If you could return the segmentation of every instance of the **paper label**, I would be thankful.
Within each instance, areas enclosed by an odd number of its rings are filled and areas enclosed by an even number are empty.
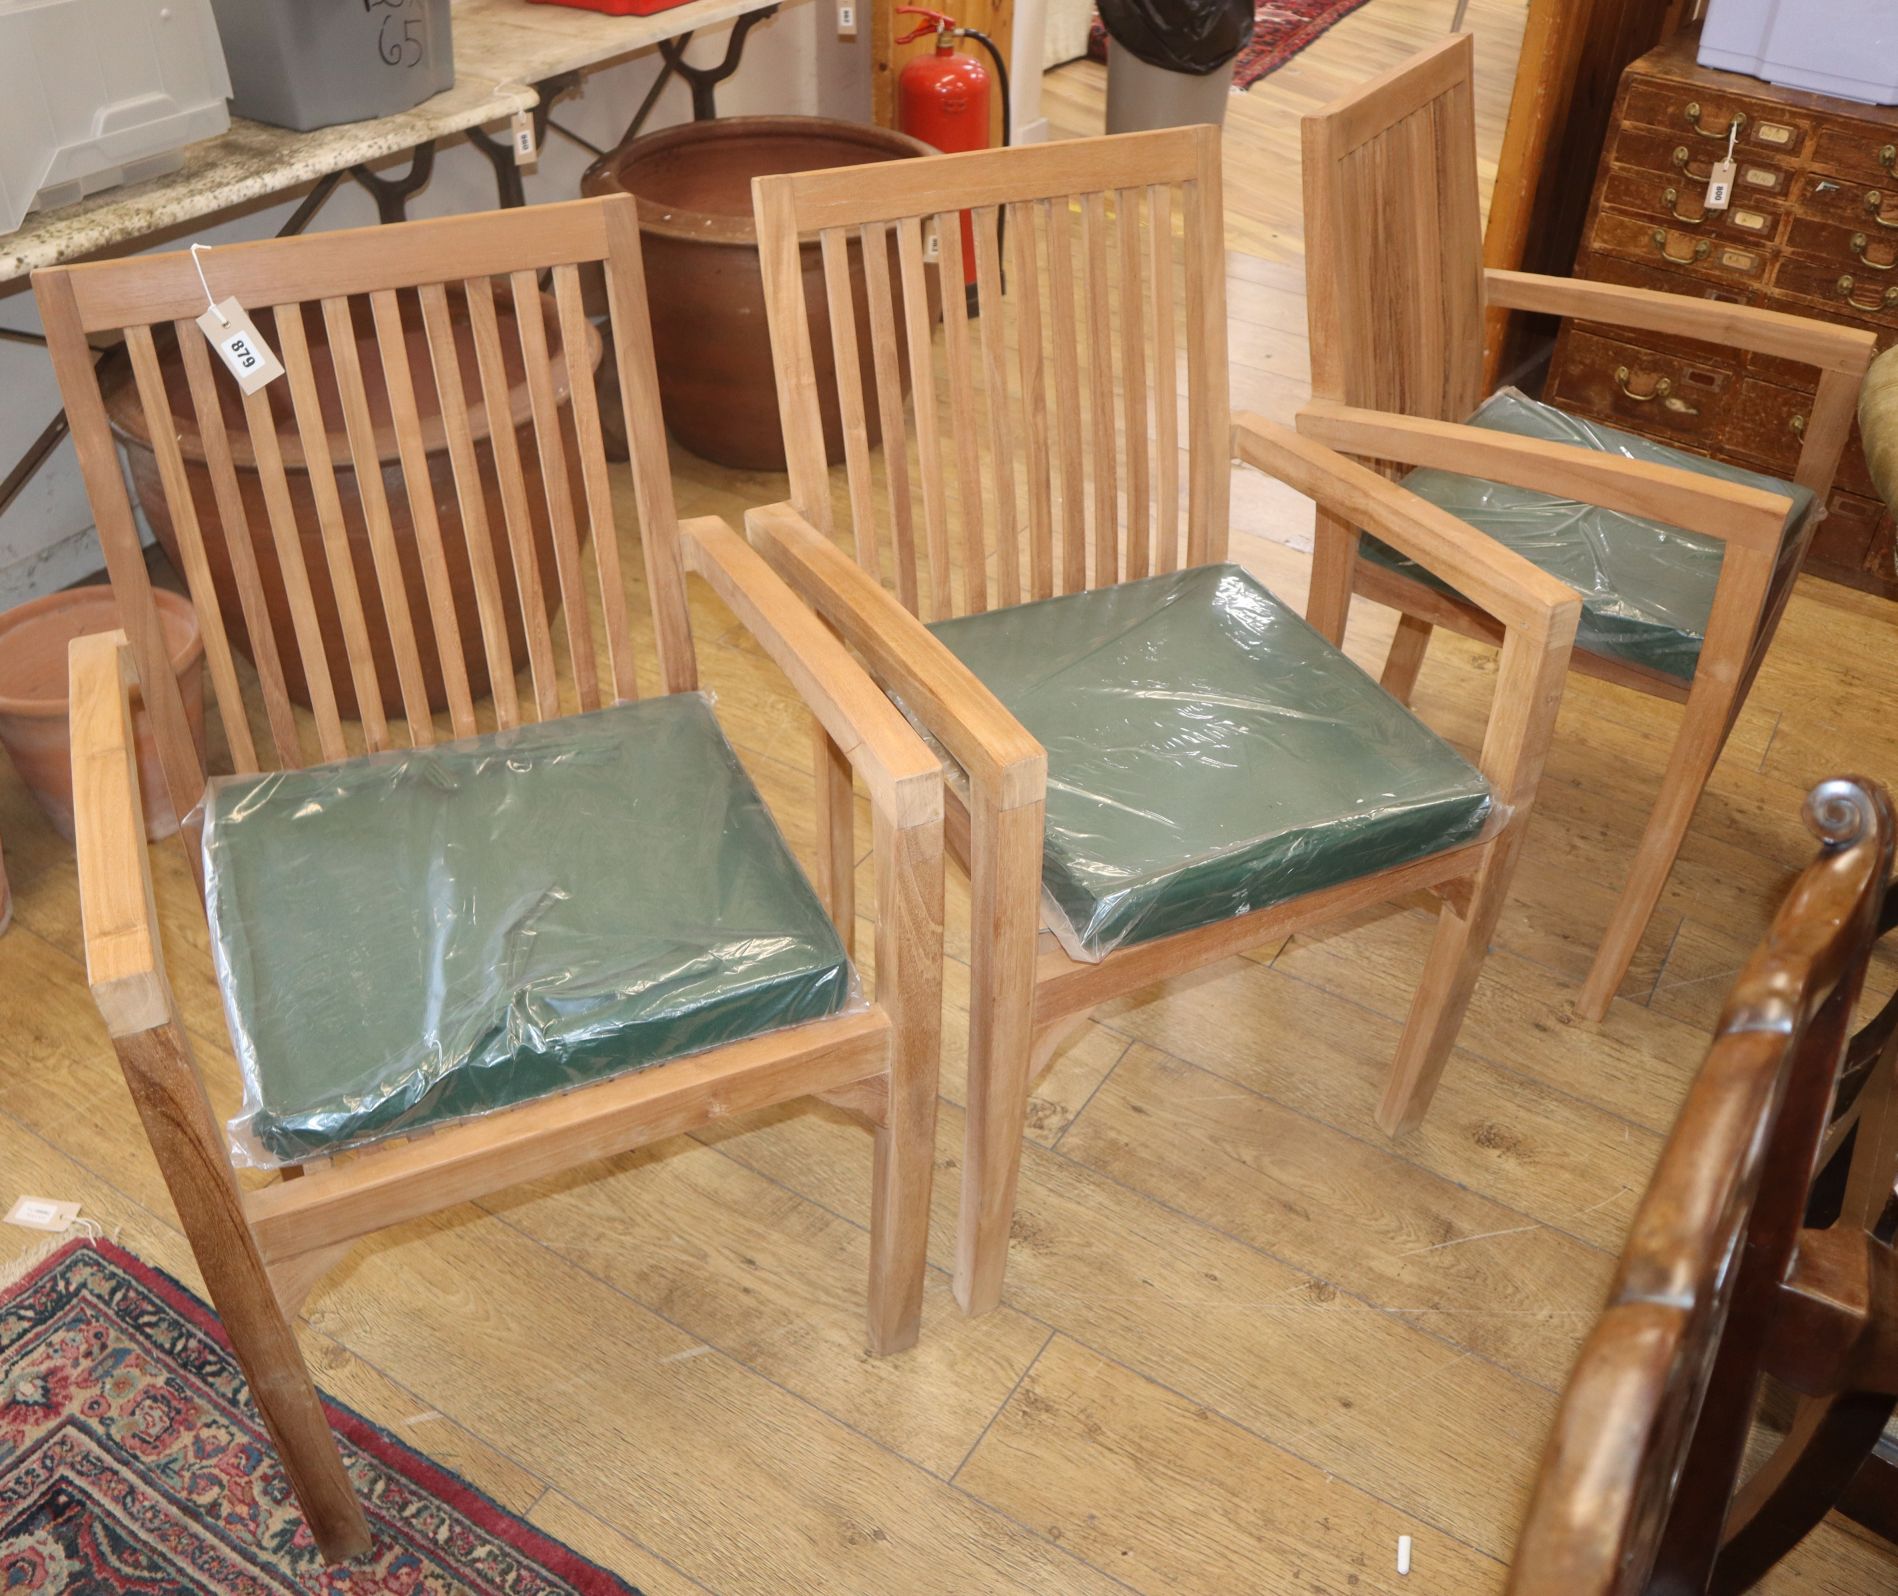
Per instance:
[[[511,118],[511,134],[515,164],[524,166],[535,163],[537,159],[537,145],[534,123],[531,111],[517,110]]]
[[[59,1233],[69,1229],[77,1219],[81,1208],[79,1203],[32,1196],[20,1196],[5,1217],[6,1223],[23,1228]]]
[[[233,296],[217,303],[197,318],[197,324],[245,394],[253,393],[283,374],[283,367],[240,303]]]
[[[1705,200],[1706,210],[1725,210],[1730,205],[1734,183],[1737,175],[1737,163],[1731,158],[1725,158],[1713,163]]]
[[[923,259],[926,264],[937,264],[940,260],[940,239],[936,224],[932,222],[927,228],[924,240]]]
[[[839,35],[845,37],[855,37],[858,30],[856,6],[847,0],[842,0],[837,9],[837,27]]]

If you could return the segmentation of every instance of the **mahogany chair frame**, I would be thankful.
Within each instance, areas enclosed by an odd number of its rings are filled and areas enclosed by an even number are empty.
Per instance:
[[[1577,1003],[1585,1018],[1603,1019],[1659,900],[1698,802],[1776,629],[1818,515],[1808,517],[1777,581],[1788,498],[1677,469],[1464,425],[1481,400],[1485,311],[1500,309],[1558,315],[1766,353],[1816,366],[1820,375],[1794,478],[1823,508],[1849,433],[1860,382],[1876,346],[1871,332],[1771,311],[1610,284],[1483,268],[1470,35],[1455,35],[1303,120],[1303,162],[1313,398],[1296,422],[1303,434],[1386,467],[1427,465],[1672,523],[1726,545],[1708,627],[1692,681],[1577,648],[1575,670],[1684,705],[1681,724],[1636,854]],[[1493,642],[1497,625],[1474,604],[1357,558],[1359,529],[1342,519],[1320,516],[1315,560],[1333,584],[1399,610],[1400,620],[1382,681],[1407,702],[1434,627]]]
[[[1735,984],[1631,1228],[1605,1312],[1584,1344],[1559,1410],[1511,1569],[1510,1596],[1640,1596],[1749,1589],[1847,1494],[1891,1500],[1893,1465],[1874,1450],[1898,1402],[1898,1196],[1897,997],[1855,1036],[1850,1027],[1875,941],[1894,923],[1892,803],[1879,785],[1852,777],[1823,782],[1808,799],[1805,816],[1824,848],[1798,879]],[[1760,1378],[1771,1375],[1797,1395],[1789,1429],[1757,1469],[1741,1480]]]
[[[867,1344],[881,1354],[909,1346],[919,1330],[933,1156],[941,984],[942,786],[939,762],[832,636],[719,518],[677,523],[662,428],[634,201],[620,197],[219,248],[204,257],[213,287],[254,312],[272,308],[302,445],[317,477],[346,643],[340,660],[317,628],[266,396],[244,401],[269,503],[268,528],[243,522],[206,344],[194,323],[206,293],[187,253],[38,271],[34,282],[124,630],[73,644],[72,715],[77,847],[88,978],[201,1269],[320,1548],[337,1561],[365,1551],[369,1534],[298,1346],[292,1322],[308,1290],[357,1237],[760,1106],[825,1095],[870,1122],[876,1139]],[[420,383],[463,392],[448,294],[465,294],[488,417],[506,417],[509,402],[495,312],[497,285],[513,296],[558,570],[541,572],[511,422],[489,427],[530,659],[518,691],[466,408],[442,403],[494,695],[490,718],[499,729],[638,697],[633,640],[581,306],[580,267],[603,269],[625,413],[661,693],[694,691],[700,681],[684,586],[689,561],[787,675],[844,767],[866,786],[873,818],[877,921],[872,1005],[297,1168],[257,1190],[240,1187],[165,971],[130,729],[130,693],[141,691],[176,812],[189,815],[207,782],[167,653],[87,338],[122,332],[147,413],[234,768],[258,770],[260,748],[285,768],[306,763],[312,723],[320,759],[356,755],[333,701],[338,672],[355,671],[365,716],[352,742],[368,752],[397,745],[377,685],[369,640],[380,626],[400,668],[409,744],[428,747],[439,735],[420,685],[419,635],[442,660],[454,737],[478,731],[416,419]],[[179,340],[243,592],[264,736],[258,738],[204,549],[210,530],[183,473],[154,338],[170,326]],[[315,391],[303,307],[309,302],[340,335],[331,344],[384,607],[366,614],[336,513],[329,444]],[[351,324],[351,301],[368,299],[427,580],[425,595],[404,592]],[[293,638],[271,632],[249,539],[273,538],[295,609]],[[572,405],[566,454],[542,309],[542,274],[550,280]],[[296,713],[285,694],[278,650],[299,650],[315,713]],[[429,359],[411,364],[400,328],[419,307]],[[554,638],[542,598],[542,578],[562,587],[565,638]],[[849,809],[829,815],[833,846],[849,843]],[[202,865],[189,822],[186,847],[202,887]],[[593,545],[583,560],[580,515]]]
[[[1420,1119],[1459,1028],[1528,816],[1565,674],[1578,612],[1576,596],[1525,561],[1375,474],[1286,429],[1228,409],[1219,136],[1201,127],[759,179],[753,183],[792,499],[747,515],[750,539],[949,755],[948,845],[969,875],[972,904],[968,1096],[954,1290],[966,1312],[986,1312],[1000,1300],[1028,1098],[1036,1071],[1098,1004],[1322,921],[1423,890],[1443,906],[1378,1118],[1392,1132]],[[1493,824],[1473,843],[1228,920],[1075,961],[1040,924],[1046,757],[1036,740],[922,622],[1226,560],[1229,475],[1237,458],[1408,550],[1499,618],[1505,651],[1480,765],[1497,801]],[[799,264],[801,237],[820,242],[844,429],[844,497],[855,559],[832,542],[833,489],[819,416],[816,370]],[[962,280],[959,209],[971,210],[980,294],[981,425],[973,323],[960,292],[943,293],[951,439],[941,437],[924,269],[926,226],[939,241],[945,282]],[[890,517],[883,526],[867,436],[850,258],[860,249]],[[907,352],[924,535],[916,536],[899,372]],[[1311,614],[1335,642],[1345,594],[1315,585]],[[1013,289],[1002,293],[1000,215],[1006,211]],[[833,875],[833,914],[847,913],[849,873]],[[1178,324],[1184,332],[1184,426],[1180,422]],[[828,800],[831,824],[847,807],[843,783]]]

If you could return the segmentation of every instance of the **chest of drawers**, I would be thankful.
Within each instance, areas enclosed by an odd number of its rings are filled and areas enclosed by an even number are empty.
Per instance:
[[[1698,31],[1689,29],[1633,64],[1622,78],[1574,271],[1580,277],[1749,304],[1872,329],[1884,348],[1898,341],[1898,109],[1864,106],[1700,67],[1694,60]],[[1572,321],[1559,333],[1546,397],[1566,409],[1672,444],[1786,477],[1793,471],[1816,373],[1786,360]],[[1855,430],[1805,565],[1814,574],[1898,598],[1894,519],[1874,494]],[[1737,169],[1730,207],[1712,211],[1705,204],[1713,163],[1724,157],[1731,142]]]

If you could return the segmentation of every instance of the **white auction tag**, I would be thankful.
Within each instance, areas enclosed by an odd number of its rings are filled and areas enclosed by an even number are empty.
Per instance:
[[[77,1220],[81,1207],[79,1203],[32,1196],[20,1196],[5,1217],[5,1222],[19,1227],[58,1233],[69,1229]]]
[[[253,393],[281,375],[284,369],[240,303],[233,297],[214,304],[197,318],[197,323],[244,393]]]
[[[937,223],[931,222],[928,226],[925,233],[923,257],[926,264],[937,264],[940,260],[941,248]]]
[[[857,12],[856,6],[848,0],[840,0],[837,9],[837,28],[840,36],[853,39],[858,33]]]
[[[1728,147],[1725,157],[1713,164],[1705,200],[1706,210],[1725,210],[1729,206],[1737,173],[1737,161],[1735,157],[1738,123],[1737,119],[1730,124]]]
[[[537,144],[533,116],[529,110],[516,110],[511,118],[511,131],[514,159],[517,165],[529,165],[537,162]]]

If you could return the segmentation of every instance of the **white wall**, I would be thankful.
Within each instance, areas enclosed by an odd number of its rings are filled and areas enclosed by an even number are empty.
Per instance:
[[[753,26],[738,73],[717,90],[720,115],[791,113],[869,119],[871,67],[867,27],[853,40],[836,37],[834,0],[787,0],[778,15]],[[0,520],[0,609],[79,580],[102,563],[69,440],[43,466]],[[553,117],[603,148],[616,143],[662,65],[656,50],[586,75],[581,88],[556,102]],[[0,477],[4,475],[59,407],[57,390],[43,349],[0,339]],[[492,169],[483,155],[457,135],[442,143],[429,185],[410,200],[408,215],[418,218],[492,208],[496,202]],[[151,247],[176,249],[198,240],[212,244],[270,237],[284,224],[297,201],[293,199],[222,215]],[[575,197],[590,153],[550,132],[537,167],[526,174],[529,204]],[[369,225],[377,221],[373,200],[359,185],[345,179],[320,211],[310,231]],[[37,331],[39,323],[27,284],[0,286],[0,326]],[[675,78],[647,122],[648,130],[690,120],[689,89]],[[696,35],[686,54],[691,63],[711,66],[722,60],[728,28]],[[406,155],[384,164],[398,173],[406,169]]]

